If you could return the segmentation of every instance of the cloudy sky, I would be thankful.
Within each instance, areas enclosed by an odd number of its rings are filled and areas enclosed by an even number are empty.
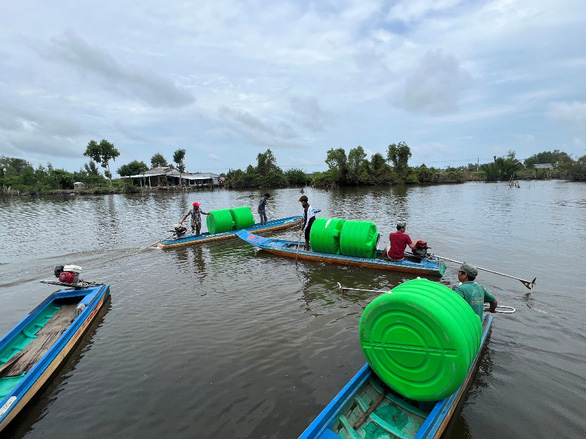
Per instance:
[[[586,2],[582,0],[399,0],[329,0],[319,1],[217,0],[213,2],[130,0],[34,0],[20,1],[0,0],[0,155],[25,159],[35,166],[43,163],[76,172],[90,159],[82,155],[89,141],[107,139],[122,153],[111,165],[113,171],[135,159],[149,164],[154,153],[161,153],[171,162],[175,149],[186,148],[186,169],[192,172],[223,172],[256,164],[257,155],[271,148],[281,169],[300,168],[310,172],[328,169],[324,162],[328,149],[363,147],[368,154],[385,153],[389,144],[405,141],[413,153],[409,164],[442,167],[488,162],[513,150],[521,160],[542,151],[560,149],[576,158],[586,154]]]

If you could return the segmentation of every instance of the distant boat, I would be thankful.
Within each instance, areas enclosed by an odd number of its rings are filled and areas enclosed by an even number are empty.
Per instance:
[[[198,236],[191,234],[164,240],[158,243],[158,248],[163,249],[169,249],[212,242],[222,240],[236,238],[236,231],[228,231],[220,233],[212,234],[208,232],[203,233]],[[302,218],[301,216],[293,216],[269,221],[264,225],[257,223],[247,229],[259,233],[266,233],[286,229],[301,224]]]
[[[440,438],[455,413],[479,366],[481,354],[490,333],[492,322],[492,315],[485,314],[483,322],[480,348],[462,385],[451,395],[437,402],[419,402],[405,398],[385,385],[367,363],[346,385],[299,437],[301,439],[326,439],[349,438],[373,439],[378,438]]]
[[[425,258],[413,258],[419,261],[405,259],[400,261],[395,261],[383,258],[383,250],[377,250],[377,258],[371,258],[358,257],[309,251],[304,249],[304,242],[291,241],[266,238],[252,234],[249,229],[236,232],[237,236],[246,242],[268,252],[281,256],[295,259],[346,265],[358,266],[358,267],[416,274],[421,275],[443,276],[446,268],[444,262],[435,257],[429,256]]]
[[[71,285],[74,289],[62,289],[50,295],[7,334],[0,341],[0,432],[5,428],[52,376],[70,353],[96,318],[109,297],[109,285],[90,284],[82,281],[80,285]]]

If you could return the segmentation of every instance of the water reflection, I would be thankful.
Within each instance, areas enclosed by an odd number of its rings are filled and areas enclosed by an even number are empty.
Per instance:
[[[170,234],[169,230],[196,200],[207,210],[249,205],[254,215],[262,191],[228,191],[222,190],[46,199],[0,199],[0,326],[7,331],[47,295],[47,289],[36,285],[38,280],[52,277],[53,266],[59,263],[78,263],[84,267],[83,279],[110,282],[114,305],[76,367],[41,404],[39,412],[25,417],[26,432],[19,430],[14,437],[168,437],[261,437],[284,438],[296,437],[364,363],[358,339],[359,319],[364,308],[378,293],[354,291],[342,294],[336,285],[384,291],[410,279],[412,275],[286,259],[257,250],[237,239],[164,251],[146,248]],[[374,221],[385,241],[399,218],[407,220],[410,237],[426,239],[435,253],[524,278],[538,277],[538,283],[528,299],[520,282],[483,272],[478,280],[496,295],[500,303],[518,308],[513,316],[496,315],[488,352],[451,437],[506,437],[510,426],[522,425],[523,431],[514,430],[515,437],[579,437],[586,425],[575,409],[583,403],[584,323],[583,262],[579,255],[586,251],[586,226],[583,213],[586,185],[551,182],[533,182],[513,191],[503,185],[476,183],[460,185],[323,190],[305,188],[313,208],[323,209],[319,216]],[[299,188],[272,190],[268,218],[278,218],[300,214]],[[451,287],[457,282],[453,264],[440,282]],[[272,236],[297,240],[296,230],[287,230]],[[542,236],[552,236],[546,252]]]

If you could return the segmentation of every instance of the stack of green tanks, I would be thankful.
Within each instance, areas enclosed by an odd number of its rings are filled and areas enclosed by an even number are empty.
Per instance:
[[[376,258],[377,244],[379,238],[379,234],[374,223],[369,221],[360,221],[330,218],[316,218],[312,226],[310,234],[310,242],[313,251],[317,252],[365,258]]]
[[[244,229],[253,226],[255,223],[250,207],[246,206],[230,209],[210,210],[206,220],[207,227],[210,234],[216,234],[236,230]]]

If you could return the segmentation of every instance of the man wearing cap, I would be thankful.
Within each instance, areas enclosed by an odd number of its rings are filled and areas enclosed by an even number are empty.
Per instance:
[[[472,307],[473,311],[479,316],[482,322],[484,309],[484,303],[487,302],[490,304],[490,312],[495,312],[498,303],[495,297],[486,290],[485,288],[474,282],[478,272],[475,267],[464,262],[460,267],[458,273],[458,279],[462,284],[454,288],[454,291],[464,298],[468,304]]]
[[[389,237],[390,241],[390,245],[386,249],[386,253],[389,258],[393,260],[401,260],[405,258],[404,251],[408,245],[412,250],[416,246],[420,239],[416,239],[413,243],[409,235],[405,233],[406,226],[406,222],[402,221],[399,221],[396,226],[397,232],[390,233]]]
[[[202,222],[201,218],[201,214],[207,215],[210,214],[199,209],[200,205],[197,201],[193,203],[193,208],[187,213],[185,215],[178,224],[182,224],[188,216],[191,216],[191,223],[192,233],[195,233],[199,237],[201,229]]]

